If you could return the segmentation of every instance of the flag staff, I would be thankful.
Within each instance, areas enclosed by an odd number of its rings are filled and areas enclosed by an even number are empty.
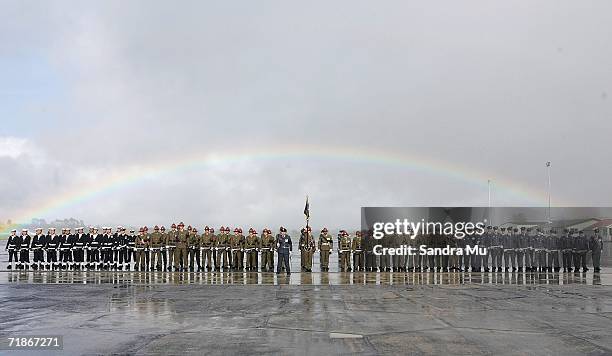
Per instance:
[[[306,218],[306,233],[308,233],[309,221],[309,198],[307,194],[306,199],[306,201],[304,210],[304,214]]]

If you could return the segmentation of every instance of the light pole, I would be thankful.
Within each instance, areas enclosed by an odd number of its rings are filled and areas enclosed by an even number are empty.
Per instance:
[[[488,206],[487,213],[488,225],[492,225],[491,216],[491,179],[489,179],[487,180],[488,188]]]
[[[551,163],[552,162],[548,161],[546,163],[548,179],[548,222],[552,224],[551,215]]]

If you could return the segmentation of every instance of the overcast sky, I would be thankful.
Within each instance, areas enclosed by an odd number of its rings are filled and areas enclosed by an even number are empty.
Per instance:
[[[310,195],[314,226],[359,226],[360,206],[487,205],[487,178],[492,179],[493,205],[546,205],[547,183],[545,161],[552,161],[553,205],[612,205],[612,1],[382,1],[330,1],[311,2],[263,1],[221,2],[191,1],[18,1],[2,1],[0,16],[0,219],[77,217],[91,224],[165,224],[179,220],[194,224],[257,226],[300,225],[305,195]],[[250,150],[280,153],[266,159],[252,158],[166,171],[105,189],[108,181],[190,157],[222,156]],[[372,150],[403,158],[406,164],[381,164],[358,157]],[[307,147],[298,155],[283,155],[288,146],[325,147],[329,155],[310,155]],[[410,163],[415,159],[439,162],[423,169]],[[332,152],[359,152],[352,160]],[[62,199],[90,191],[80,199]]]

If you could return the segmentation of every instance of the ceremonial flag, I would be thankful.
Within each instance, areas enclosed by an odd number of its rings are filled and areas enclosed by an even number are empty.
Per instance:
[[[307,195],[304,211],[304,215],[305,215],[307,220],[309,220],[310,215],[309,208],[309,200]]]

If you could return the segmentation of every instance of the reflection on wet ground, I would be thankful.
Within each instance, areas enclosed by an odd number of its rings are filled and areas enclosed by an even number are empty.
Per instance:
[[[101,284],[160,285],[169,284],[228,285],[462,285],[466,284],[507,285],[566,285],[571,284],[594,285],[612,285],[612,269],[605,267],[601,273],[584,272],[574,273],[486,273],[464,272],[426,273],[354,272],[329,272],[295,273],[290,275],[261,272],[135,272],[115,271],[111,272],[77,271],[50,271],[38,272],[8,271],[0,272],[0,284],[11,283],[74,284]]]
[[[368,355],[429,354],[494,355],[501,354],[552,355],[612,355],[612,287],[605,285],[594,287],[578,283],[591,284],[594,275],[561,276],[551,284],[515,285],[511,274],[506,283],[494,284],[495,276],[484,277],[465,274],[366,274],[293,274],[289,282],[310,283],[348,279],[354,285],[282,285],[283,276],[252,274],[252,281],[268,280],[280,284],[261,287],[246,285],[250,278],[246,274],[66,273],[0,273],[3,282],[0,288],[0,338],[30,335],[62,335],[64,342],[63,354],[137,354],[141,355],[188,354],[236,355],[247,354],[357,354]],[[566,277],[574,282],[565,282]]]

